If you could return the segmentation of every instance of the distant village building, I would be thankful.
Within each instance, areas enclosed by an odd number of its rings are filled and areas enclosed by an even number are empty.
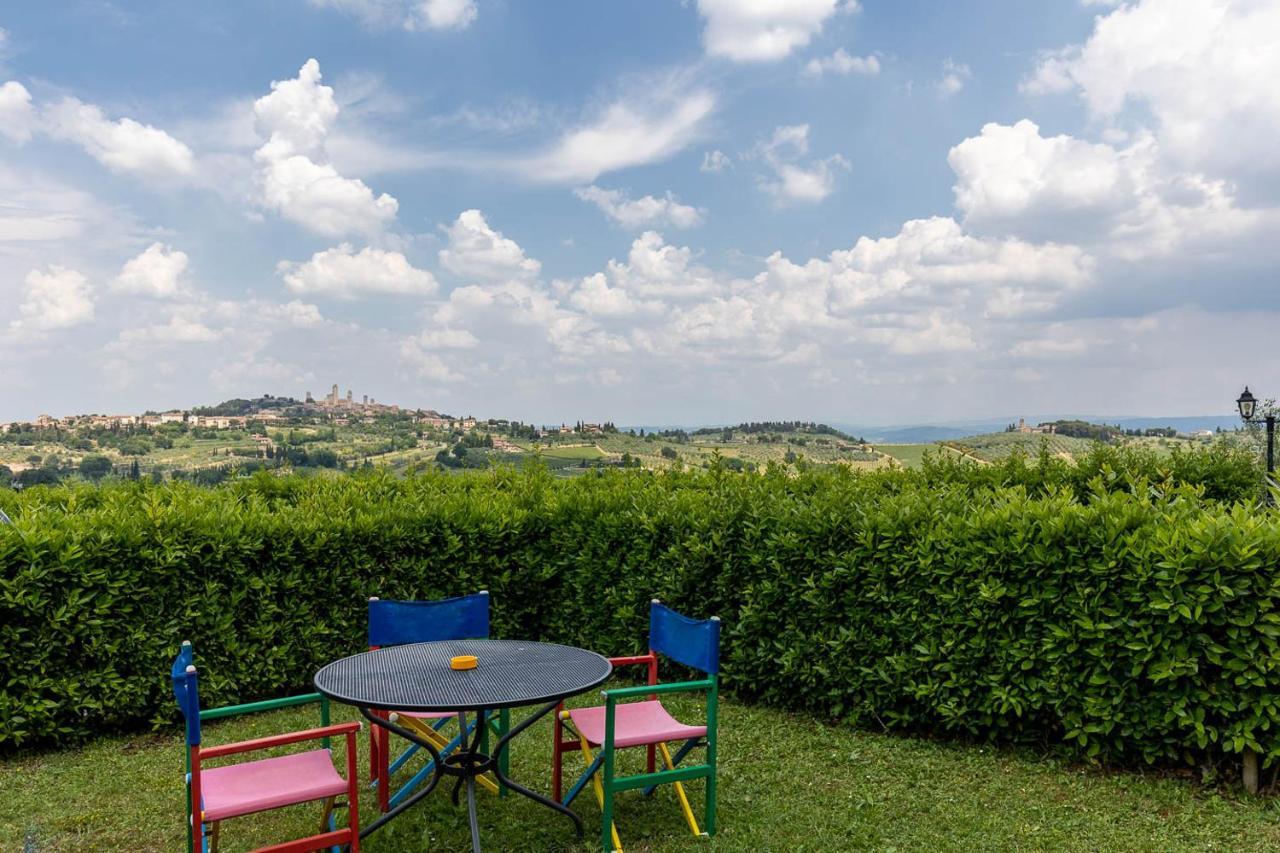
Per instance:
[[[1053,424],[1043,423],[1036,426],[1027,425],[1024,418],[1019,418],[1017,432],[1027,434],[1051,434],[1055,432],[1055,428]]]
[[[447,428],[453,420],[433,410],[428,410],[417,415],[416,422],[423,425],[441,428]]]
[[[393,412],[399,412],[401,407],[394,405],[378,404],[375,398],[366,394],[362,395],[361,401],[356,403],[353,389],[347,389],[344,396],[339,387],[335,382],[328,394],[320,401],[316,402],[309,391],[306,396],[306,403],[326,411],[358,412],[365,415]]]
[[[222,429],[227,429],[235,427],[241,427],[245,425],[245,418],[236,416],[201,416],[192,418],[192,424],[203,428]]]

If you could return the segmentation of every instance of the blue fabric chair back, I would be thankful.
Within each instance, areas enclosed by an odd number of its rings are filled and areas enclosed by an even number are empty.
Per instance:
[[[407,601],[371,599],[368,603],[368,645],[381,647],[410,643],[465,639],[482,639],[489,637],[489,595],[487,591],[475,594],[434,601]]]
[[[194,671],[188,673],[187,668],[194,666],[191,642],[184,642],[171,666],[171,679],[173,692],[180,711],[183,715],[186,723],[186,738],[188,745],[198,745],[201,741],[197,675]]]
[[[649,645],[651,650],[658,652],[680,663],[711,675],[718,674],[720,623],[719,619],[695,620],[684,616],[655,600],[651,604]]]

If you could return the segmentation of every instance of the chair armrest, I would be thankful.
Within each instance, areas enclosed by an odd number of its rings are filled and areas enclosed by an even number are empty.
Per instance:
[[[656,662],[656,654],[652,652],[644,655],[608,657],[608,660],[612,666],[644,665],[648,665]]]
[[[240,715],[274,710],[319,702],[323,702],[327,698],[318,693],[301,695],[209,709],[200,711],[200,721],[205,721]]]
[[[200,760],[266,749],[311,740],[319,740],[338,735],[347,735],[349,739],[349,746],[354,743],[354,733],[362,728],[361,722],[354,721],[324,727],[294,732],[251,740],[199,749]]]
[[[715,679],[703,679],[694,681],[669,683],[618,688],[602,691],[601,695],[609,704],[621,699],[670,693],[702,691],[709,690],[715,686]]]

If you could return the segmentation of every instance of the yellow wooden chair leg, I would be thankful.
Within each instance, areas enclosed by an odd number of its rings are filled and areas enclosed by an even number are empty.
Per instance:
[[[690,806],[687,796],[681,783],[677,781],[673,783],[686,820],[694,835],[700,837],[702,835]],[[666,743],[659,743],[659,748],[666,766],[670,771],[675,768]]]
[[[599,773],[603,771],[599,771],[591,777],[599,806],[603,809],[604,805],[604,792]],[[578,733],[578,738],[587,766],[590,767],[594,760],[592,753],[585,738]],[[615,822],[610,825],[614,850],[619,853],[623,850]]]
[[[438,750],[442,750],[448,746],[450,739],[445,737],[431,726],[411,717],[398,717],[397,722],[405,725],[423,738],[431,741]],[[475,777],[477,782],[492,793],[499,794],[500,788],[496,781],[486,774]]]
[[[329,823],[335,804],[335,797],[328,797],[323,801],[319,832],[322,834],[329,831]]]

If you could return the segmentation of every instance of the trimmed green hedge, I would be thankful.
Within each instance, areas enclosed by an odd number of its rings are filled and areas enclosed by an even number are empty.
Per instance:
[[[17,527],[0,529],[0,749],[70,742],[104,732],[174,721],[166,666],[182,638],[195,642],[207,704],[259,699],[303,689],[320,664],[363,648],[366,597],[432,597],[487,588],[494,594],[494,635],[558,640],[618,654],[641,648],[647,601],[655,595],[694,615],[720,614],[724,621],[724,685],[739,696],[864,725],[1004,742],[1060,743],[1087,756],[1128,763],[1198,760],[1248,748],[1280,758],[1280,519],[1274,511],[1206,498],[1211,486],[1111,470],[1077,485],[1029,462],[1011,485],[974,481],[964,470],[857,474],[834,470],[742,476],[720,470],[691,474],[613,471],[560,481],[539,470],[398,478],[382,473],[332,478],[256,478],[215,489],[140,484],[42,489],[0,496]]]

